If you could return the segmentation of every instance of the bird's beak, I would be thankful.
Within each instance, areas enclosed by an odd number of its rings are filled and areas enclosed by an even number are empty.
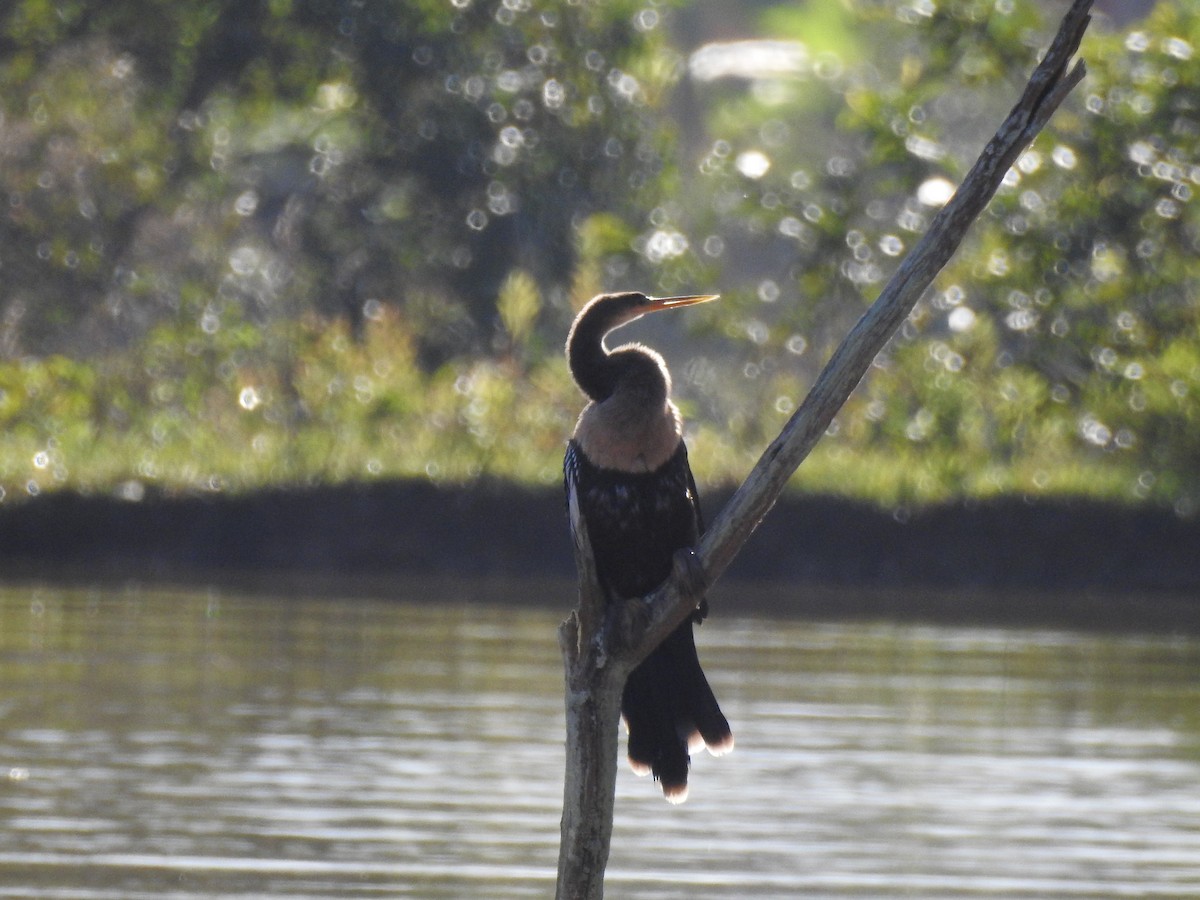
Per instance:
[[[718,300],[720,295],[716,294],[702,294],[700,295],[688,295],[660,298],[648,298],[647,311],[678,308]]]

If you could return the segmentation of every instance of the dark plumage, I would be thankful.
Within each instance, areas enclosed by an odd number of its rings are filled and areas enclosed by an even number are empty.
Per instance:
[[[567,356],[574,379],[591,400],[580,416],[563,464],[572,529],[583,517],[601,586],[611,598],[641,597],[651,592],[670,575],[675,551],[696,545],[703,527],[678,412],[670,400],[670,376],[660,356],[642,345],[625,345],[609,352],[602,344],[606,333],[648,312],[677,308],[716,298],[710,295],[655,299],[636,292],[598,296],[578,314],[568,339]],[[706,746],[717,756],[733,747],[733,737],[697,659],[692,628],[707,612],[703,602],[692,617],[683,623],[630,674],[623,693],[622,712],[629,731],[628,754],[631,765],[639,774],[653,773],[668,800],[679,802],[686,798],[690,749]]]

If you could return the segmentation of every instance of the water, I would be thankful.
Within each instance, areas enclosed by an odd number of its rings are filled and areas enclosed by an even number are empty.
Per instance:
[[[554,637],[559,611],[462,602],[468,587],[411,586],[408,601],[288,600],[198,593],[0,591],[0,897],[46,900],[370,897],[507,898],[552,896],[561,804],[562,755],[561,664]],[[722,604],[700,632],[702,658],[737,735],[738,748],[729,758],[696,758],[691,797],[683,808],[665,805],[652,784],[621,769],[608,894],[621,898],[868,897],[1200,897],[1200,638],[737,618]]]

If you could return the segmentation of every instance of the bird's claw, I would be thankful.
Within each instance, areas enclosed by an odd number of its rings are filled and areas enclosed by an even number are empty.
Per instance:
[[[675,552],[672,561],[672,577],[682,594],[694,600],[701,619],[706,611],[704,596],[707,585],[707,578],[699,557],[692,548],[683,548]],[[644,633],[651,621],[651,606],[646,602],[647,598],[627,598],[625,602],[611,608],[616,612],[615,619],[610,620],[610,639],[615,639],[623,646],[629,646],[636,643],[639,635]]]

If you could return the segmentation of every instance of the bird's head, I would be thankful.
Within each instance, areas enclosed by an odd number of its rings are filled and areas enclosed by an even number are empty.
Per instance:
[[[584,306],[575,319],[572,333],[586,325],[588,332],[597,333],[601,336],[646,314],[686,307],[719,299],[718,294],[701,294],[666,297],[652,297],[640,292],[619,292],[599,295]]]
[[[718,299],[717,294],[701,294],[667,297],[651,297],[639,292],[624,292],[599,295],[582,308],[573,323],[567,340],[567,357],[573,375],[577,383],[592,400],[601,401],[612,395],[623,373],[645,370],[644,362],[649,361],[657,371],[662,370],[659,379],[664,385],[663,390],[669,390],[669,381],[660,357],[640,347],[630,346],[610,354],[604,346],[604,337],[611,331],[649,313],[682,308]]]

